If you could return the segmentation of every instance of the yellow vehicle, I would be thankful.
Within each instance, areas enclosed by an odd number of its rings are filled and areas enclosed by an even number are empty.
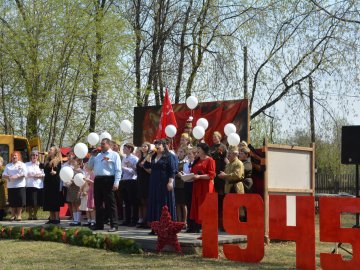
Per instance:
[[[36,150],[41,151],[41,145],[40,140],[38,137],[31,139],[30,140],[25,137],[10,135],[0,134],[0,156],[3,157],[4,161],[4,165],[8,163],[10,160],[10,156],[13,151],[19,151],[21,154],[23,163],[24,162],[26,162],[30,160],[30,153],[32,150]]]

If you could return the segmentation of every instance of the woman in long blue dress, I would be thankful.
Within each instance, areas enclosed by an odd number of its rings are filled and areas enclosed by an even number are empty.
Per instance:
[[[153,154],[144,164],[144,168],[150,172],[149,191],[148,197],[147,220],[150,224],[153,221],[158,221],[160,220],[162,208],[166,205],[168,208],[172,218],[172,220],[176,221],[175,199],[174,190],[174,182],[176,170],[176,165],[173,158],[171,158],[171,153],[166,149],[166,140],[158,140],[154,142],[156,149],[156,154]],[[152,230],[149,234],[155,234]]]

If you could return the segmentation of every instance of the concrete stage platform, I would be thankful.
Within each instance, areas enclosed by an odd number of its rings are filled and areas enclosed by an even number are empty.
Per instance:
[[[147,234],[151,231],[148,229],[140,229],[133,227],[119,226],[119,231],[110,234],[116,234],[124,238],[131,239],[137,242],[140,247],[145,251],[155,251],[156,249],[157,236]],[[181,246],[183,253],[189,254],[193,254],[197,253],[201,250],[202,244],[202,240],[196,239],[201,235],[197,233],[186,233],[182,232],[178,234],[179,242]],[[246,236],[234,235],[230,235],[224,232],[219,232],[218,240],[220,245],[225,244],[246,243]],[[44,223],[48,220],[40,220],[32,221],[24,220],[19,222],[13,221],[1,221],[0,225],[7,226],[22,226],[26,227],[41,226],[49,226]],[[60,226],[64,228],[70,228],[69,223],[72,221],[66,220],[61,220]],[[109,227],[106,224],[104,230],[95,231],[99,233],[109,234],[107,231]],[[163,251],[173,251],[172,247],[166,247]],[[82,228],[87,228],[85,227],[79,227]]]

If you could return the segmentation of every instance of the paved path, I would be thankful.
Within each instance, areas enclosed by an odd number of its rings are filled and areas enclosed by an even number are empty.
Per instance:
[[[119,226],[119,231],[110,234],[117,234],[124,238],[132,239],[138,243],[140,247],[144,250],[151,251],[155,251],[156,248],[157,236],[152,235],[148,235],[151,229],[140,229],[133,227]],[[197,253],[202,246],[202,241],[197,238],[201,235],[194,233],[186,233],[182,232],[178,234],[178,238],[183,252],[189,254],[193,253]],[[246,242],[246,236],[230,235],[224,232],[219,232],[218,241],[219,241],[219,245],[229,243],[242,243]],[[0,225],[9,226],[23,226],[27,227],[40,226],[48,226],[44,223],[48,220],[40,220],[32,221],[24,220],[20,222],[10,221],[1,221]],[[70,220],[61,220],[60,226],[64,228],[69,228]],[[109,227],[105,225],[105,230],[95,231],[98,233],[108,233],[107,230]],[[172,248],[166,248],[165,251],[172,251]]]

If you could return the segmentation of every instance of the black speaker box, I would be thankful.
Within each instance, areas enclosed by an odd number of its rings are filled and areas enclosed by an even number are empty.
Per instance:
[[[341,163],[344,164],[360,164],[360,126],[343,126],[342,129],[341,151]]]

